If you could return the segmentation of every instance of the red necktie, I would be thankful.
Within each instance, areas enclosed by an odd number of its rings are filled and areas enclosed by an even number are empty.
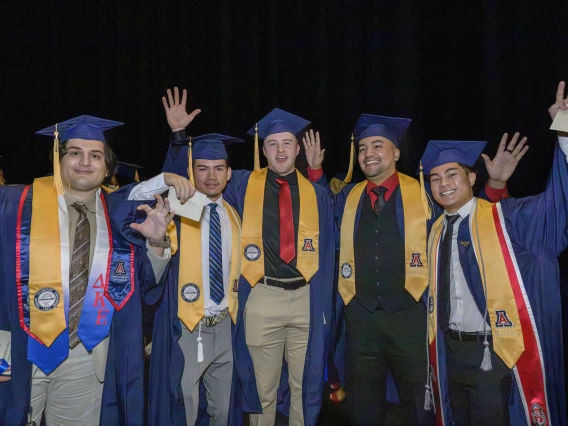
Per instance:
[[[288,264],[296,256],[295,251],[295,234],[294,230],[292,206],[290,187],[287,181],[278,177],[275,181],[280,185],[279,196],[280,233],[280,256],[283,261]]]

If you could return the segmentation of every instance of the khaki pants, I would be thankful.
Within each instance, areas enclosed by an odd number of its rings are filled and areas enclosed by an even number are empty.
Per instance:
[[[49,375],[45,375],[39,368],[35,367],[32,379],[31,395],[32,419],[36,424],[40,426],[42,416],[45,410],[46,426],[59,425],[74,425],[95,426],[99,425],[103,387],[104,383],[99,381],[95,373],[93,354],[88,352],[81,343],[69,351],[69,357],[64,361],[53,371]]]
[[[251,414],[251,426],[274,426],[277,401],[277,393],[280,381],[283,357],[285,357],[289,371],[289,383],[291,394],[291,400],[289,425],[304,425],[302,399],[302,381],[309,334],[310,314],[310,289],[308,285],[296,290],[286,290],[259,283],[251,291],[245,309],[246,342],[251,355],[254,368],[257,387],[263,411],[263,414]]]

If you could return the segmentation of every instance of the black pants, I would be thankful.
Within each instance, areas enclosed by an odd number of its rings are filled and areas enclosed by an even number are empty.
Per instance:
[[[389,424],[418,425],[433,424],[434,420],[433,410],[428,411],[424,410],[425,387],[427,375],[426,338],[426,309],[421,301],[407,308],[394,313],[388,314],[381,310],[370,312],[361,306],[356,298],[345,308],[346,330],[346,378],[347,408],[350,424],[360,426],[386,424],[386,374],[389,369],[394,378],[401,402],[402,414],[395,419],[389,418]]]
[[[512,372],[501,359],[493,352],[491,339],[489,339],[491,352],[492,370],[484,371],[480,369],[483,357],[484,346],[482,336],[477,340],[470,342],[457,341],[445,335],[446,357],[446,363],[448,376],[449,396],[453,419],[455,426],[468,425],[509,425],[509,404],[512,382]]]

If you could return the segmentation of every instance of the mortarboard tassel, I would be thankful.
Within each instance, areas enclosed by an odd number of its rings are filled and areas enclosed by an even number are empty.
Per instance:
[[[256,123],[255,126],[255,130],[254,151],[254,169],[255,171],[260,169],[259,151],[258,130],[258,123]]]
[[[422,161],[420,161],[420,182],[421,190],[422,202],[427,220],[430,220],[432,216],[432,213],[426,192],[425,187],[423,170]]]
[[[116,186],[117,187],[119,186],[118,181],[116,176],[117,175],[113,173],[110,183],[110,185]]]
[[[354,163],[355,150],[354,143],[354,138],[353,133],[351,137],[350,152],[350,157],[348,171],[346,176],[343,182],[346,184],[351,182],[353,173]]]
[[[60,168],[59,151],[58,127],[57,123],[55,126],[54,138],[53,153],[53,159],[54,181],[54,186],[57,192],[57,195],[62,195],[65,193],[62,181]]]
[[[193,174],[193,168],[192,149],[192,138],[190,137],[188,152],[188,174],[190,182],[194,185],[195,185]]]
[[[138,172],[137,168],[136,170],[135,168],[135,172],[134,181],[136,182],[140,182],[140,178]]]

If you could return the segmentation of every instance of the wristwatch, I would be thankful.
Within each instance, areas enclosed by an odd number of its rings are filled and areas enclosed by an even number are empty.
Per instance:
[[[154,241],[150,239],[147,240],[149,245],[153,247],[165,248],[169,248],[171,245],[171,240],[167,233],[162,241]]]

